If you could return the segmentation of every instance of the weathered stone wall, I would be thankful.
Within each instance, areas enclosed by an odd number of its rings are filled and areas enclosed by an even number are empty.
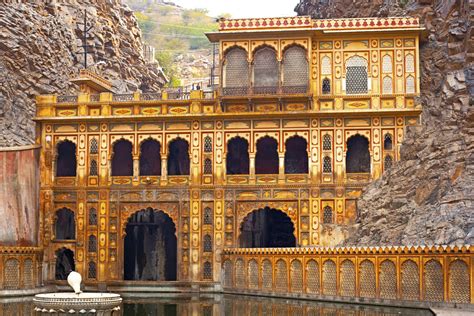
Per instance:
[[[66,1],[38,1],[0,5],[0,147],[30,144],[34,142],[35,127],[32,119],[35,113],[34,95],[58,93],[66,94],[75,92],[75,87],[69,83],[69,78],[77,73],[82,67],[84,56],[80,54],[82,43],[81,26],[76,24],[82,21],[86,9],[92,29],[87,43],[92,54],[88,57],[88,65],[92,65],[99,72],[112,81],[117,92],[135,91],[146,78],[151,90],[158,90],[164,83],[164,77],[156,67],[147,66],[142,55],[141,33],[132,11],[119,0],[95,1],[70,0]]]
[[[410,15],[419,17],[426,28],[421,46],[421,96],[419,100],[423,106],[422,123],[420,127],[407,130],[405,140],[401,148],[401,161],[380,179],[367,187],[358,203],[358,222],[352,229],[352,236],[344,244],[373,245],[389,245],[474,243],[474,112],[472,95],[474,91],[474,44],[472,22],[474,18],[474,2],[466,0],[453,1],[413,0],[396,1],[392,0],[361,1],[343,0],[301,0],[295,10],[301,15],[310,15],[321,18]]]
[[[38,246],[39,210],[39,157],[40,153],[39,148],[32,146],[26,146],[26,148],[18,147],[0,150],[0,246]]]

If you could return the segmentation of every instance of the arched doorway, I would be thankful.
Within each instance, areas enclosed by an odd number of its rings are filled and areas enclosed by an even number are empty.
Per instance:
[[[56,251],[55,278],[57,280],[66,280],[68,275],[71,271],[75,271],[74,253],[72,250],[65,248],[61,248]]]
[[[280,210],[265,207],[265,208],[252,211],[244,219],[241,225],[240,229],[239,246],[244,248],[277,247],[296,247],[296,239],[294,235],[295,228],[292,221],[285,213]]]
[[[133,157],[132,153],[133,149],[133,145],[129,140],[121,139],[114,143],[113,147],[112,166],[112,176],[133,176]]]
[[[257,141],[257,150],[255,158],[255,174],[279,174],[279,162],[278,147],[278,143],[276,139],[269,136],[264,136]]]
[[[293,136],[286,141],[285,160],[284,159],[285,174],[301,174],[308,173],[308,163],[307,142],[305,139],[299,136]]]
[[[369,140],[365,137],[358,134],[349,138],[347,142],[346,165],[346,173],[370,173],[370,165],[371,161],[369,149]]]
[[[241,137],[237,136],[231,139],[230,139],[227,145],[226,167],[226,171],[228,175],[240,174],[249,174],[249,156],[248,149],[249,145],[247,140]]]
[[[178,175],[189,175],[190,173],[189,145],[187,141],[181,138],[177,138],[169,143],[169,147],[167,171],[169,176]]]
[[[177,270],[177,239],[175,234],[176,228],[172,219],[162,211],[156,211],[151,208],[147,208],[133,214],[128,220],[126,227],[126,236],[124,240],[124,280],[165,281],[169,281],[176,280]]]

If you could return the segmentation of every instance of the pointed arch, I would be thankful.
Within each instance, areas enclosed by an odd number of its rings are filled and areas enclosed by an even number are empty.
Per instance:
[[[386,76],[383,78],[382,87],[382,93],[385,94],[392,94],[393,92],[393,82],[391,77],[390,76]]]
[[[55,280],[66,280],[68,275],[71,271],[75,271],[75,267],[74,252],[67,248],[64,247],[59,249],[55,252],[56,259],[55,270]]]
[[[161,145],[156,139],[149,138],[140,143],[140,148],[139,171],[140,176],[157,176],[161,175]]]
[[[69,140],[64,140],[57,144],[57,149],[56,172],[56,177],[75,177],[76,175],[77,164],[76,151],[76,144]]]
[[[167,163],[168,175],[189,175],[190,173],[189,143],[185,139],[178,137],[171,141],[168,146],[169,150],[168,159]]]
[[[257,150],[255,158],[255,174],[279,174],[279,166],[278,143],[275,138],[268,136],[264,136],[258,140],[256,146]]]
[[[301,174],[308,173],[308,160],[307,143],[306,139],[300,136],[296,135],[289,138],[285,143],[285,155],[284,160],[285,174]]]
[[[55,240],[75,240],[75,215],[73,211],[67,208],[63,208],[56,211],[55,216]]]
[[[368,93],[368,62],[365,58],[358,56],[351,56],[346,62],[346,94],[364,94]]]
[[[277,59],[277,52],[271,47],[266,45],[257,49],[254,54],[253,59],[253,78],[254,92],[257,94],[269,94],[276,93],[279,81],[279,63]]]
[[[283,66],[283,79],[284,93],[301,92],[305,92],[308,85],[309,73],[309,66],[307,57],[307,53],[306,49],[298,45],[291,45],[284,50],[283,57],[282,68]],[[296,87],[301,88],[301,91],[291,91]],[[285,87],[293,87],[293,89],[288,88],[288,91],[285,91]]]
[[[249,84],[249,69],[248,56],[247,52],[242,48],[237,46],[233,46],[226,51],[224,56],[223,65],[223,95],[241,95],[246,94]]]
[[[226,173],[230,175],[237,174],[249,174],[249,162],[250,164],[248,148],[249,150],[249,145],[248,141],[244,138],[237,136],[230,139],[227,144],[226,165]]]
[[[414,94],[416,90],[415,83],[415,78],[412,76],[410,75],[406,77],[406,87],[405,92],[408,94]]]
[[[133,176],[133,157],[132,153],[133,149],[133,144],[128,140],[122,138],[113,143],[112,166],[112,176]]]
[[[371,169],[371,160],[369,148],[369,140],[365,137],[359,134],[350,137],[347,141],[346,166],[346,173],[369,173]]]

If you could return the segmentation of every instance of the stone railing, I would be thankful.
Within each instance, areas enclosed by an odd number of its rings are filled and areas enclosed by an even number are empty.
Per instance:
[[[0,278],[0,296],[15,294],[15,290],[24,290],[33,289],[41,285],[41,275],[42,249],[35,247],[0,247],[0,269],[1,273]]]
[[[254,96],[269,95],[286,95],[305,94],[309,94],[309,85],[289,86],[279,85],[281,86],[264,86],[256,87],[258,86],[236,87],[223,87],[221,91],[221,96],[246,96],[250,95]]]
[[[367,247],[335,248],[276,248],[228,249],[224,250],[222,261],[224,292],[258,294],[297,298],[310,298],[328,300],[419,306],[435,305],[444,303],[457,304],[472,304],[474,300],[472,289],[474,271],[472,262],[474,246],[453,247],[445,246],[431,247]]]

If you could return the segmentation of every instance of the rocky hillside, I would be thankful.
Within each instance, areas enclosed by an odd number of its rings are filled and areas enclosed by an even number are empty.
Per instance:
[[[472,96],[474,92],[474,31],[471,26],[474,19],[474,2],[466,0],[453,1],[417,0],[387,0],[365,1],[339,0],[301,0],[295,10],[301,15],[310,15],[320,18],[411,15],[419,17],[426,28],[421,46],[421,96],[419,100],[423,107],[422,126],[408,130],[405,141],[401,148],[401,161],[381,178],[367,188],[358,203],[358,221],[349,240],[344,241],[346,245],[393,245],[474,243],[474,109]]]
[[[82,33],[78,22],[82,22],[85,9],[92,27],[87,43],[91,52],[87,63],[112,81],[117,92],[134,91],[145,80],[149,82],[150,89],[157,90],[166,82],[158,67],[146,65],[142,55],[142,40],[140,30],[131,10],[119,0],[96,1],[70,0],[68,1],[40,1],[17,4],[0,5],[0,81],[0,146],[9,146],[29,144],[34,142],[35,125],[32,120],[35,114],[34,97],[39,94],[54,93],[68,94],[75,92],[75,87],[69,83],[69,77],[77,74],[83,63],[83,55],[77,54],[80,50]]]

